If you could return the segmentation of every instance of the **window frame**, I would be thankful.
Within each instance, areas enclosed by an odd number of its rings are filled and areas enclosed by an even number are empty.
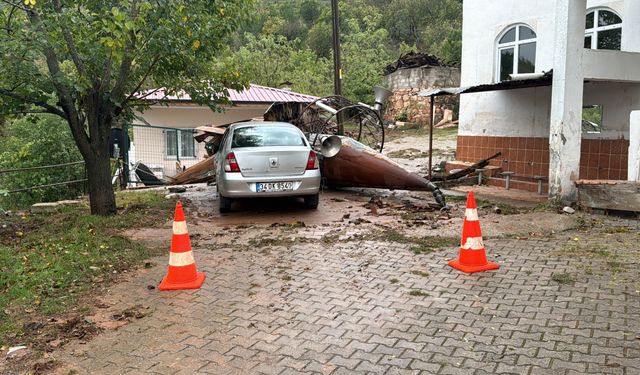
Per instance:
[[[164,133],[165,149],[164,153],[165,155],[165,160],[171,160],[196,159],[198,151],[197,150],[197,146],[192,136],[191,140],[193,143],[193,155],[184,155],[184,148],[182,142],[183,139],[182,134],[184,132],[189,132],[193,135],[194,129],[165,129]],[[170,154],[168,148],[168,140],[171,133],[176,141],[177,147],[177,154]]]
[[[587,37],[591,36],[591,46],[587,49],[600,50],[608,50],[606,49],[601,49],[597,48],[598,44],[598,32],[619,29],[622,35],[622,30],[624,21],[621,16],[617,12],[610,8],[602,7],[598,7],[587,10],[585,18],[585,31],[583,40]],[[598,26],[599,12],[604,11],[612,13],[622,20],[620,23],[611,25],[603,26]],[[588,29],[586,27],[586,17],[593,12],[593,27]]]
[[[501,51],[509,49],[513,49],[513,70],[511,74],[518,74],[520,46],[526,44],[535,43],[535,48],[537,52],[537,34],[533,28],[526,24],[522,23],[514,24],[507,27],[499,34],[496,40],[496,59],[495,82],[502,82],[500,75],[501,71]],[[520,36],[520,27],[526,27],[536,36],[533,38],[519,40]],[[500,43],[500,40],[509,32],[515,28],[515,36],[514,41],[510,42]],[[536,70],[536,65],[534,60],[534,73]]]

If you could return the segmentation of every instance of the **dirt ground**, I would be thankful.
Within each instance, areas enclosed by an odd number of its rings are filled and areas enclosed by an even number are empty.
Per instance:
[[[444,301],[447,291],[423,292],[421,278],[433,277],[427,285],[437,289],[450,276],[474,283],[473,278],[461,276],[443,265],[457,252],[464,211],[464,193],[453,192],[448,196],[451,208],[448,214],[431,208],[432,198],[429,193],[397,192],[363,189],[322,192],[319,210],[312,211],[302,208],[302,202],[294,199],[242,202],[233,213],[221,215],[216,211],[215,186],[191,186],[179,198],[184,201],[188,226],[199,267],[209,275],[204,290],[176,295],[158,294],[154,287],[166,268],[165,257],[152,259],[150,264],[97,298],[99,306],[86,319],[104,332],[87,343],[72,342],[48,355],[52,362],[50,372],[62,375],[74,373],[109,373],[116,369],[131,373],[175,373],[179,369],[193,373],[277,373],[281,368],[280,355],[307,358],[295,350],[299,339],[304,348],[323,348],[325,344],[310,337],[289,338],[289,332],[318,318],[314,314],[289,318],[293,311],[319,311],[305,305],[308,301],[295,293],[324,293],[330,287],[322,284],[326,277],[337,277],[336,296],[330,303],[341,304],[342,296],[360,295],[370,284],[374,294],[388,283],[401,289],[384,298],[396,298],[393,322],[408,318],[416,308],[408,298]],[[570,284],[582,271],[559,272],[572,263],[564,259],[560,269],[552,249],[563,243],[574,244],[579,229],[601,220],[585,214],[562,214],[550,209],[536,209],[534,204],[507,205],[479,194],[479,215],[489,257],[504,265],[505,281],[517,277],[536,286],[542,277],[554,288],[555,283]],[[152,247],[168,247],[172,229],[170,221],[161,229],[130,229],[125,234]],[[414,371],[424,364],[427,373],[436,373],[438,368],[486,368],[470,359],[448,361],[443,357],[433,357],[430,362],[398,362]],[[405,361],[409,351],[394,346],[383,350],[399,351],[384,361],[387,374],[399,369],[392,358]],[[355,354],[364,356],[359,366],[347,372],[366,373],[365,364],[375,363],[378,354],[357,350]],[[348,364],[338,356],[326,361],[319,373],[329,373]],[[531,262],[530,248],[541,253],[525,272],[518,272],[520,262]],[[622,227],[614,236],[634,239],[638,235]],[[156,335],[180,337],[175,343],[155,342]],[[446,290],[458,292],[466,288],[456,279]],[[330,357],[331,346],[323,352],[312,352],[315,359]],[[310,369],[292,362],[293,372],[301,373]],[[605,360],[616,365],[633,354]],[[460,338],[460,350],[469,350],[467,338]],[[262,329],[271,332],[272,338],[261,341]],[[487,354],[493,366],[503,358]],[[584,275],[601,274],[595,266]],[[310,328],[332,335],[330,328]],[[355,304],[363,309],[356,314],[367,314],[366,305]],[[255,309],[267,309],[249,320]],[[540,364],[549,352],[540,350]],[[181,323],[183,315],[191,319],[188,325]],[[410,329],[418,329],[419,323],[411,321]],[[501,339],[495,339],[495,348],[501,349]],[[604,278],[603,285],[611,288],[612,282]],[[283,345],[281,349],[269,349],[271,344]],[[138,298],[127,290],[140,290]],[[446,322],[459,315],[452,311]],[[350,342],[355,345],[367,335]],[[503,209],[501,213],[494,212],[497,205]],[[241,333],[259,331],[255,336]],[[427,313],[430,320],[439,314]],[[385,335],[370,340],[385,340]],[[547,272],[538,276],[538,268]],[[401,309],[408,302],[408,312]],[[415,352],[419,358],[427,353]],[[505,338],[506,351],[511,349]],[[484,298],[474,294],[470,299]],[[378,269],[387,270],[378,276]],[[490,274],[481,280],[491,280]],[[472,356],[479,359],[477,350]]]
[[[452,249],[459,245],[465,206],[466,190],[477,191],[479,217],[485,239],[544,239],[550,236],[580,227],[587,220],[583,214],[564,214],[539,204],[545,199],[530,193],[506,193],[502,190],[484,187],[464,187],[455,191],[446,191],[449,210],[444,212],[434,208],[435,202],[431,193],[366,189],[325,190],[321,192],[321,201],[318,210],[306,210],[299,199],[246,200],[238,203],[231,214],[219,214],[216,187],[200,184],[188,186],[186,192],[168,195],[184,202],[193,248],[206,247],[208,251],[231,249],[235,251],[246,251],[254,249],[264,256],[271,247],[284,248],[307,243],[311,246],[319,244],[333,245],[364,240],[401,244],[416,254],[428,254],[442,248]],[[96,296],[96,306],[87,314],[86,322],[107,332],[117,330],[154,312],[154,307],[142,304],[126,307],[119,303],[125,297],[105,291],[105,295]],[[388,143],[385,152],[391,154],[400,150],[414,149],[393,159],[415,171],[426,174],[424,153],[429,144],[422,138],[398,139]],[[133,228],[125,232],[126,236],[155,248],[169,248],[172,222],[168,221],[160,228]],[[37,372],[67,374],[75,371],[55,361],[55,355],[48,354]],[[136,280],[148,273],[157,273],[166,267],[160,259],[153,259],[134,275],[125,276],[121,281]],[[455,139],[436,139],[436,148],[445,152],[438,152],[436,160],[444,159],[455,147]],[[3,354],[0,368],[15,361]],[[292,261],[284,258],[272,260],[274,265]],[[146,285],[150,291],[155,285]],[[287,252],[278,252],[285,257]]]

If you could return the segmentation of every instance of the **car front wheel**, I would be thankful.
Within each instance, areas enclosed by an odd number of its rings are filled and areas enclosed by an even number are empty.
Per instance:
[[[304,196],[304,203],[306,208],[313,209],[317,209],[319,202],[319,193],[315,193],[317,194],[306,196]]]
[[[219,212],[222,213],[227,213],[231,211],[232,199],[219,195]]]

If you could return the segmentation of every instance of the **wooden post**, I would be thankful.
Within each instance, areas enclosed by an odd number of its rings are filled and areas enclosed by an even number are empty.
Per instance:
[[[430,119],[429,142],[429,146],[428,169],[428,177],[430,181],[432,177],[432,159],[433,141],[434,119],[434,102],[435,96],[431,95],[430,98]]]

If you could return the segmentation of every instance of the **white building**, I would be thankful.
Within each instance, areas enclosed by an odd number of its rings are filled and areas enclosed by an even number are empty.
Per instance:
[[[137,113],[138,119],[133,122],[132,137],[135,153],[129,153],[130,163],[141,162],[150,167],[158,177],[172,176],[180,172],[182,167],[189,167],[203,160],[206,154],[204,144],[194,142],[194,129],[200,126],[209,125],[215,126],[262,117],[274,103],[299,103],[305,105],[317,99],[316,97],[286,90],[252,84],[244,91],[228,90],[231,105],[225,106],[221,112],[212,111],[209,107],[194,103],[186,93],[181,95],[166,95],[163,90],[155,90],[145,95],[145,99],[154,103],[142,113]]]
[[[462,66],[461,87],[474,87],[461,97],[457,159],[461,161],[475,161],[501,151],[501,158],[491,163],[522,177],[519,188],[536,189],[535,176],[547,176],[550,196],[574,201],[576,190],[573,181],[580,179],[607,179],[616,180],[637,179],[638,172],[629,166],[636,165],[638,150],[629,150],[630,137],[640,137],[640,116],[630,114],[633,110],[640,110],[640,0],[609,1],[599,0],[545,0],[527,1],[505,0],[465,0],[464,4]],[[551,72],[545,76],[520,74]],[[500,84],[511,77],[512,82]]]

